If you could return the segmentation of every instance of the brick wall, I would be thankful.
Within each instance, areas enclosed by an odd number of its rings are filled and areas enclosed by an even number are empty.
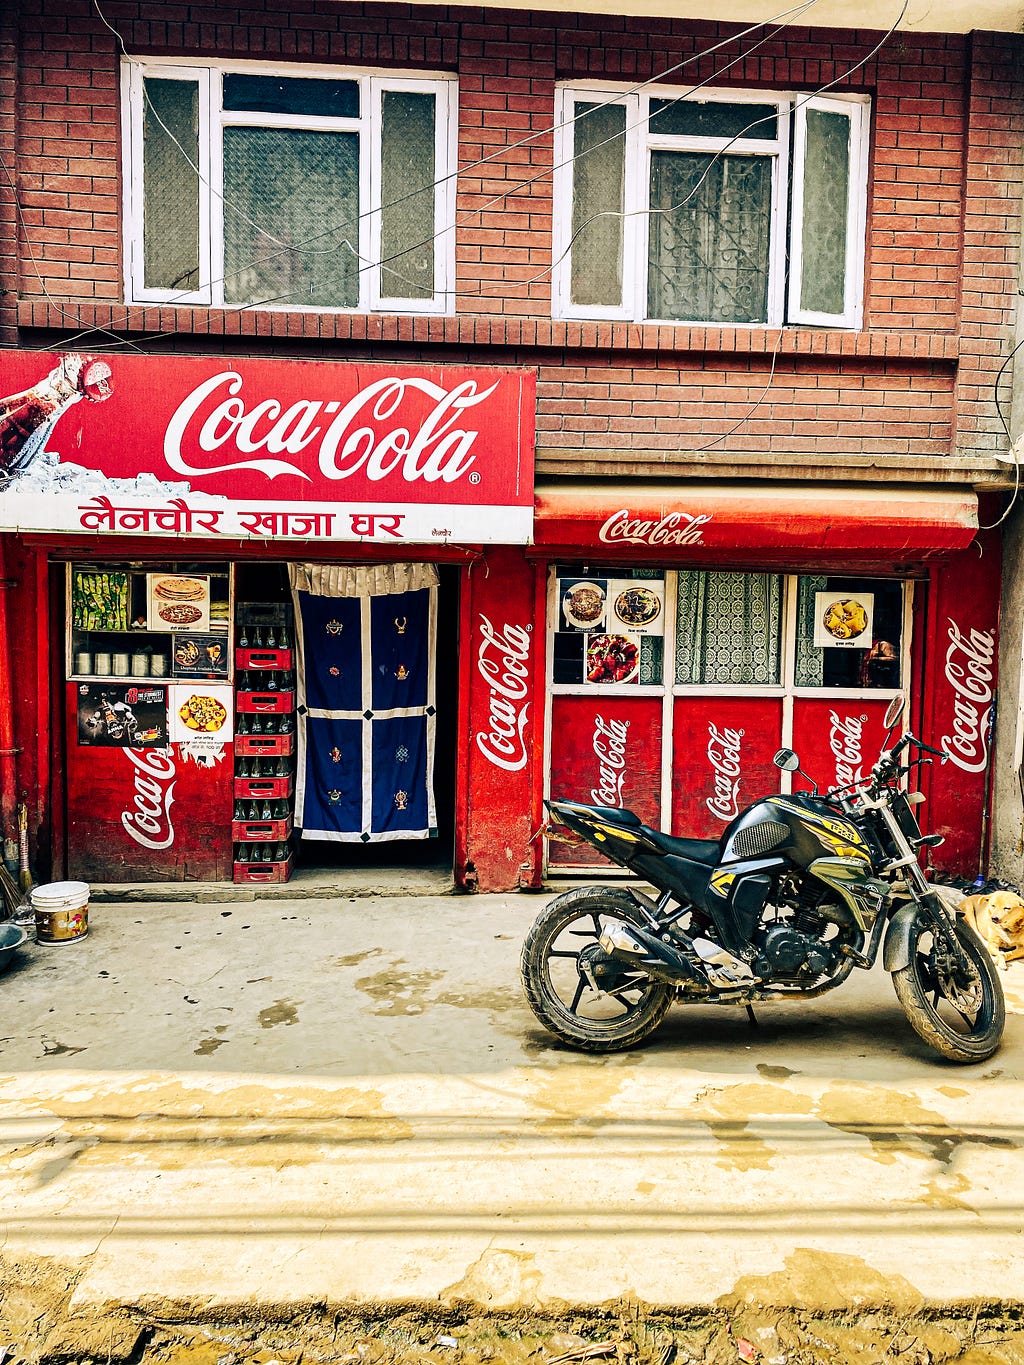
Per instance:
[[[225,349],[244,349],[259,337],[319,341],[324,353],[345,354],[366,346],[419,342],[415,354],[433,354],[435,344],[503,363],[540,349],[539,440],[554,447],[681,449],[715,439],[720,450],[940,454],[951,450],[955,393],[967,449],[991,449],[1000,439],[984,387],[1012,320],[1019,183],[1008,143],[1020,90],[1006,82],[1016,40],[1001,35],[972,45],[959,35],[900,34],[846,82],[840,77],[878,42],[876,32],[792,30],[765,43],[759,33],[706,56],[729,32],[720,25],[688,21],[295,0],[278,9],[258,0],[243,8],[99,0],[130,54],[253,57],[457,71],[460,90],[460,164],[493,158],[460,176],[457,237],[458,317],[445,319],[354,318],[122,307],[117,44],[89,0],[22,0],[18,176],[34,263],[21,260],[23,337],[55,337],[82,324],[138,337],[161,331],[222,336]],[[743,54],[721,83],[805,89],[840,78],[835,88],[868,91],[874,102],[864,333],[745,333],[741,329],[551,323],[550,316],[552,114],[556,80],[602,77],[630,82],[687,62],[672,81],[691,85]],[[961,248],[965,259],[963,362],[958,366]],[[1000,252],[998,283],[988,269]]]

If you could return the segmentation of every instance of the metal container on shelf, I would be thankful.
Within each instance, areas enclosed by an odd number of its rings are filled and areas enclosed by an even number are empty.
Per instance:
[[[112,656],[112,672],[114,676],[124,677],[129,675],[130,661],[130,656],[126,653],[114,653]]]
[[[151,677],[165,677],[167,672],[167,657],[161,654],[153,654],[150,660],[149,672]]]
[[[80,675],[90,675],[93,671],[93,655],[89,652],[79,652],[75,654],[75,672]]]
[[[150,666],[150,656],[144,653],[136,653],[131,656],[131,676],[136,677],[145,677],[149,676]]]
[[[111,672],[111,654],[108,652],[97,652],[94,656],[93,664],[96,676],[108,676]]]

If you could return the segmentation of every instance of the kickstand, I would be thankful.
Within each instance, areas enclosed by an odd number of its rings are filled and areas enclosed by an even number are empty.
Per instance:
[[[755,1013],[751,1005],[748,1003],[745,1007],[749,1023],[753,1027],[758,1027],[758,1022]]]

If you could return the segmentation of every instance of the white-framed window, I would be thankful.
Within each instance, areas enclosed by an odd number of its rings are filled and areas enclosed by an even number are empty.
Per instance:
[[[558,88],[554,236],[554,310],[561,317],[778,326],[787,323],[857,328],[861,325],[870,102],[867,96],[824,97],[790,92],[704,89],[696,93],[668,87],[625,93],[604,85],[585,83]]]
[[[123,63],[126,294],[131,302],[176,302],[232,307],[440,313],[451,311],[454,265],[456,81],[452,78],[369,73],[328,67],[145,59]]]

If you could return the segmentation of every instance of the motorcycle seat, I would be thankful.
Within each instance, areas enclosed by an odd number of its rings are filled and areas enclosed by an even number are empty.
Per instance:
[[[587,813],[596,815],[605,823],[631,829],[641,828],[641,821],[631,810],[619,808],[600,806],[582,806]]]
[[[645,831],[656,844],[667,853],[681,857],[708,867],[714,867],[719,862],[721,855],[721,841],[683,838],[676,837],[645,827]]]

